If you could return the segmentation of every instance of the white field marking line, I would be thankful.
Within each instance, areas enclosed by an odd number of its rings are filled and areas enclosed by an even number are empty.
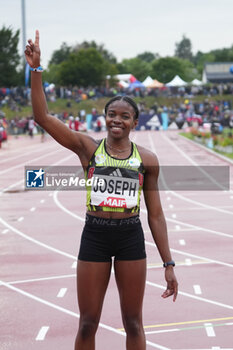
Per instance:
[[[197,226],[172,219],[170,219],[166,217],[166,220],[169,221],[176,223],[179,223],[180,225],[184,225],[189,227],[194,230],[200,230],[216,234],[217,235],[233,238],[233,235],[228,234],[213,230],[204,228],[199,226]],[[69,215],[81,221],[85,222],[85,219],[72,212],[63,206],[58,199],[58,195],[59,191],[55,191],[53,194],[53,196],[54,200],[58,207]],[[141,209],[141,212],[147,214],[147,211],[145,209]],[[185,229],[182,230],[186,231]]]
[[[169,137],[163,134],[161,134],[162,138],[167,140],[172,146],[174,149],[175,147],[177,151],[192,164],[195,166],[198,166],[200,171],[201,172],[206,176],[215,184],[220,188],[225,189],[224,187],[219,184],[216,180],[209,175],[206,171],[201,168],[201,166],[185,153],[182,149],[169,139]]]
[[[191,228],[187,229],[189,228],[185,229],[176,228],[174,229],[168,229],[169,232],[179,232],[177,233],[182,232],[188,232],[199,231],[202,229],[200,228],[201,229],[195,228]],[[150,232],[149,230],[148,232]]]
[[[185,246],[186,244],[185,240],[184,239],[180,239],[179,242],[180,245]]]
[[[217,260],[211,259],[197,255],[188,253],[186,252],[171,248],[170,250],[175,253],[180,254],[186,256],[192,257],[198,259],[204,260],[210,263],[213,263],[229,267],[233,268],[233,264],[231,264],[223,262]],[[145,241],[145,244],[149,245],[155,248],[155,243],[149,242],[150,241]]]
[[[217,302],[211,300],[198,297],[184,292],[179,292],[179,294],[196,299],[202,301],[214,304],[220,306],[225,307],[231,309],[233,309],[233,306],[228,305]],[[191,254],[182,252],[180,252],[177,250],[171,249],[171,251],[174,251],[183,255],[190,256],[200,259],[201,259],[218,264],[230,267],[233,267],[233,265],[225,263],[210,259],[201,257],[196,255]],[[65,208],[67,213],[80,220],[80,217],[74,214]],[[146,244],[151,245],[155,247],[155,244],[145,241]],[[164,287],[159,285],[154,284],[156,286],[160,286],[158,287],[164,289]],[[147,284],[152,283],[147,281],[146,281]],[[189,260],[190,262],[188,263],[192,263],[190,258]],[[82,220],[83,222],[83,218],[81,218]]]
[[[47,281],[59,279],[71,278],[76,277],[76,272],[75,274],[61,275],[48,277],[44,277],[31,279],[24,280],[10,281],[6,283],[13,285],[18,284],[19,284],[35,282]],[[162,267],[161,263],[156,263],[158,264],[147,264],[147,269],[151,269],[156,268],[162,269]],[[194,260],[193,265],[205,264],[209,264],[209,262],[203,261],[195,261]],[[176,262],[176,266],[184,266],[187,264],[180,262]]]
[[[4,229],[2,232],[2,234],[7,234],[5,233],[9,232],[9,229]]]
[[[195,141],[188,139],[184,136],[182,135],[178,135],[181,136],[187,143],[190,142],[207,152],[212,153],[216,158],[220,158],[227,162],[228,163],[233,164],[233,161],[229,158],[225,157],[225,156],[218,153],[208,148],[207,148],[204,146],[195,142]],[[233,348],[231,349],[232,350],[233,350]]]
[[[49,329],[49,326],[45,326],[41,327],[41,328],[36,338],[36,341],[42,341],[44,340],[47,333]]]
[[[210,209],[213,210],[227,214],[233,215],[233,212],[231,211],[226,210],[218,207],[214,207],[206,204],[204,204],[198,201],[192,200],[194,199],[187,198],[177,193],[178,192],[171,191],[172,194],[177,197],[188,202],[195,204],[202,207],[206,209]]]
[[[9,229],[25,239],[34,243],[42,247],[59,254],[65,256],[69,258],[76,259],[76,257],[70,254],[55,248],[44,243],[29,236],[25,234],[19,230],[9,224],[4,220],[0,217],[0,222]]]
[[[32,153],[39,152],[39,146],[41,145],[36,145],[36,149],[35,150],[31,150],[31,145],[30,147],[30,151],[25,153],[23,152],[19,155],[11,157],[9,157],[6,159],[0,160],[0,164],[5,163],[5,162],[13,160],[19,158],[23,156],[31,155]],[[46,147],[46,152],[48,149],[55,148],[55,146],[53,145],[50,147]]]
[[[67,288],[61,288],[58,293],[57,296],[59,298],[63,298],[65,295],[67,291]]]
[[[46,300],[24,291],[7,283],[0,280],[0,286],[2,285],[9,289],[10,289],[33,300],[57,310],[74,317],[79,319],[80,315],[79,314],[59,306]],[[122,336],[126,337],[126,333],[105,324],[99,322],[99,326],[102,328]],[[164,350],[170,350],[169,348],[161,346],[161,345],[147,341],[146,342],[147,344],[157,349]]]
[[[25,162],[18,164],[7,169],[0,171],[0,175],[2,175],[15,169],[26,166]],[[46,157],[53,154],[61,152],[63,150],[57,150],[53,151],[49,153],[47,153],[41,156],[37,157],[33,159],[33,162],[38,161],[38,160]]]
[[[229,211],[215,207],[205,204],[202,203],[198,201],[193,200],[181,195],[176,192],[172,191],[166,191],[169,192],[179,198],[188,202],[193,203],[204,208],[213,210],[221,212],[228,214],[233,215],[233,211]],[[175,145],[179,152],[187,158],[188,157],[188,160],[193,164],[197,166],[198,164],[195,162],[182,151],[177,145]],[[155,153],[155,149],[154,144],[150,135],[149,133],[149,139],[152,151]],[[165,181],[163,176],[162,175],[161,179],[166,189],[167,187],[167,185]],[[173,144],[168,137],[166,137],[169,141],[172,145],[174,145]],[[229,192],[233,193],[232,191]],[[163,136],[164,137],[165,139],[165,136]]]
[[[200,230],[211,233],[222,236],[230,238],[233,238],[233,235],[232,235],[218,231],[215,231],[211,229],[204,228],[200,226],[198,226],[191,224],[186,223],[182,221],[177,220],[169,218],[166,217],[166,221],[168,221],[177,224],[185,226],[199,230]],[[141,213],[142,212],[145,214],[147,214],[147,211],[145,209],[141,209]]]
[[[1,195],[5,192],[14,187],[22,183],[25,183],[25,179],[18,181],[15,183],[11,185],[6,188],[5,188],[0,191],[0,195]],[[76,155],[74,153],[72,154],[71,155],[64,158],[57,162],[52,165],[53,166],[60,165],[58,164],[62,163],[71,158]],[[44,155],[46,156],[49,154]],[[46,167],[48,168],[51,166]]]
[[[201,295],[202,293],[200,285],[193,285],[194,290],[195,294]]]
[[[208,210],[210,208],[205,208],[203,207],[199,208],[197,206],[188,208],[184,207],[176,208],[176,210],[177,212],[192,211]],[[233,209],[233,206],[231,205],[225,205],[216,207],[218,209],[225,209],[225,208],[229,209]],[[163,208],[163,211],[165,212],[167,212],[165,211],[170,212],[171,210],[167,208]]]
[[[216,336],[212,323],[204,323],[205,329],[208,337],[214,337]]]
[[[188,258],[185,259],[185,264],[188,266],[192,266],[192,260]]]
[[[54,252],[65,256],[69,258],[76,259],[76,257],[52,247],[47,245],[28,236],[24,234],[10,225],[0,218],[0,222],[2,222],[5,226],[9,227],[12,231],[29,240],[45,248]],[[225,304],[220,303],[207,299],[202,298],[183,292],[180,291],[179,294],[196,299],[202,301],[203,301],[227,308],[233,309],[233,307]],[[151,285],[158,286],[158,288],[160,288],[164,289],[164,287],[160,285],[154,284],[150,282],[146,281],[146,283]],[[9,287],[10,288],[15,288],[6,283],[0,281],[0,285],[2,284]],[[222,263],[220,264],[225,265],[233,267],[233,265]],[[155,246],[155,245],[149,242],[144,242],[147,244]],[[209,259],[198,257],[204,260],[211,261],[210,259]],[[188,255],[190,254],[182,253],[184,255]]]
[[[77,261],[74,261],[71,266],[72,269],[76,269],[77,267]]]
[[[215,301],[205,298],[194,295],[189,293],[183,292],[179,290],[179,295],[181,295],[192,298],[193,299],[204,302],[218,306],[228,309],[229,309],[233,310],[233,306],[226,304],[225,304]],[[164,291],[165,287],[164,286],[151,282],[147,280],[146,283],[147,285],[161,289],[163,289]]]
[[[171,249],[171,251],[172,251],[179,254],[192,257],[210,262],[210,263],[214,263],[229,267],[233,267],[233,265],[219,261],[207,258],[192,254],[183,252],[175,249]],[[59,193],[56,193],[56,196],[53,197],[56,198],[56,202],[60,209],[64,211],[69,215],[83,222],[85,221],[83,218],[75,214],[63,206],[58,200],[57,195]],[[145,241],[145,243],[154,247],[155,247],[155,244],[148,241]],[[200,227],[198,227],[198,229],[210,232],[213,230],[203,229]],[[145,209],[141,209],[141,212],[145,214],[147,214],[147,212]],[[185,224],[184,222],[184,225],[187,225],[193,227],[195,225]],[[170,218],[170,221],[172,221],[178,222],[175,220],[171,220]],[[222,235],[226,235],[224,234],[220,233]],[[218,233],[216,232],[214,231],[214,233]],[[181,222],[178,223],[182,224]],[[230,236],[231,238],[233,237],[231,236]]]
[[[200,226],[198,226],[191,224],[185,223],[185,222],[172,219],[166,217],[166,220],[174,223],[178,223],[178,224],[187,226],[191,228],[195,228],[195,229],[207,232],[221,236],[231,238],[233,238],[233,235],[218,231],[217,231],[210,229],[204,228]],[[144,210],[143,208],[142,211]]]
[[[63,211],[69,215],[83,222],[85,222],[85,219],[83,217],[79,216],[76,214],[72,212],[63,206],[58,199],[58,197],[59,191],[55,191],[53,194],[53,198],[57,206]]]
[[[61,279],[67,278],[76,277],[76,274],[71,274],[67,275],[63,275],[47,277],[39,278],[34,279],[22,280],[7,282],[7,283],[12,285],[16,284],[20,284],[33,282],[48,281],[52,280]]]
[[[161,263],[157,263],[159,264],[152,265],[148,264],[150,265],[147,265],[147,269],[162,269],[162,267]],[[203,261],[195,261],[193,262],[192,260],[192,265],[210,264],[209,262]],[[177,262],[179,263],[176,262],[176,267],[181,266],[181,267],[183,266],[187,266],[187,264],[185,263],[179,262],[181,263]]]
[[[146,335],[153,334],[162,333],[166,333],[178,331],[181,331],[181,329],[177,329],[179,328],[175,329],[170,329],[155,331],[146,331],[145,333]]]

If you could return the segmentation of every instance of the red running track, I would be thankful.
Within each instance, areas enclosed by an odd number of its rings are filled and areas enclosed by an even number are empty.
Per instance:
[[[0,151],[0,298],[1,313],[0,350],[57,350],[72,349],[77,329],[79,312],[76,300],[76,289],[75,274],[76,260],[85,213],[85,192],[69,191],[24,191],[24,165],[79,165],[79,160],[76,156],[49,138],[42,144],[37,136],[33,139],[22,137],[17,139],[11,138]],[[142,201],[141,219],[144,226],[148,260],[147,282],[144,303],[144,322],[147,341],[147,349],[233,349],[233,296],[232,292],[233,270],[233,234],[232,230],[233,208],[233,190],[229,191],[161,191],[161,198],[168,225],[170,245],[174,259],[177,263],[176,272],[179,282],[180,294],[175,304],[171,299],[163,300],[160,296],[165,286],[161,261],[148,228],[146,217],[145,205]],[[132,140],[156,152],[161,165],[228,165],[230,169],[232,190],[232,164],[178,135],[177,131],[160,132],[150,131],[132,133]],[[104,304],[100,327],[97,334],[96,350],[125,350],[125,335],[122,325],[116,283],[112,274]]]

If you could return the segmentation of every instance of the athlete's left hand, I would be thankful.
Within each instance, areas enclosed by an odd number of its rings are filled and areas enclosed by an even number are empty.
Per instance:
[[[174,275],[174,270],[172,266],[169,266],[165,268],[165,279],[167,282],[167,288],[163,294],[161,296],[164,298],[166,298],[172,295],[173,295],[173,302],[175,302],[177,297],[178,291],[178,283],[175,274]]]

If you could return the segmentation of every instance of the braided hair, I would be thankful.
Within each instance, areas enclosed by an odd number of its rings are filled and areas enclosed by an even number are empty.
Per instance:
[[[105,106],[104,110],[106,116],[109,106],[116,101],[124,101],[133,107],[135,113],[134,118],[136,121],[139,117],[139,110],[137,106],[137,105],[134,100],[127,96],[120,96],[118,95],[109,100]]]

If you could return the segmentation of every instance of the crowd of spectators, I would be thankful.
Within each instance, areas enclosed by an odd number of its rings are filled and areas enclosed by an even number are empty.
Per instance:
[[[110,97],[119,94],[143,97],[148,96],[165,96],[166,98],[177,96],[183,97],[183,102],[166,105],[159,105],[155,103],[152,107],[148,108],[144,102],[139,103],[139,109],[143,119],[143,114],[156,114],[160,119],[163,112],[167,113],[168,117],[169,123],[176,121],[178,125],[183,125],[186,120],[190,126],[194,121],[201,125],[205,122],[215,123],[219,123],[224,127],[233,127],[233,115],[231,102],[223,97],[229,94],[233,94],[233,84],[224,84],[208,86],[191,87],[152,89],[136,89],[132,91],[120,88],[110,88],[102,87],[85,89],[76,87],[70,88],[61,87],[57,88],[52,84],[44,87],[47,100],[54,101],[58,98],[66,99],[66,106],[68,111],[74,102],[78,103],[81,101],[89,99],[97,99],[103,97]],[[1,107],[6,105],[13,111],[18,112],[21,108],[30,104],[30,88],[16,87],[18,88],[8,89],[0,88],[0,142],[7,140],[6,130],[17,137],[18,134],[23,133],[33,136],[30,126],[31,116],[22,118],[15,117],[8,122],[1,111]],[[65,122],[69,125],[75,125],[74,129],[82,130],[85,122],[86,112],[82,109],[74,116],[66,111],[56,116]],[[196,94],[200,94],[207,97],[201,102],[193,102],[192,97]],[[98,112],[93,109],[92,114],[95,120]],[[215,96],[214,100],[211,96]]]
[[[83,100],[92,99],[97,99],[103,97],[112,97],[118,94],[126,94],[133,97],[141,97],[152,96],[157,97],[161,96],[169,98],[172,97],[178,97],[191,98],[198,95],[203,95],[207,97],[217,96],[232,95],[233,93],[233,84],[222,84],[197,86],[173,87],[165,87],[158,89],[147,89],[137,88],[133,90],[119,87],[95,87],[83,88],[75,86],[71,88],[65,87],[57,87],[53,84],[46,84],[44,88],[47,99],[54,102],[58,98],[63,98],[68,100],[73,100],[78,103]],[[30,104],[30,88],[20,87],[13,88],[0,88],[0,108],[6,105],[13,111],[20,111],[20,108]]]

